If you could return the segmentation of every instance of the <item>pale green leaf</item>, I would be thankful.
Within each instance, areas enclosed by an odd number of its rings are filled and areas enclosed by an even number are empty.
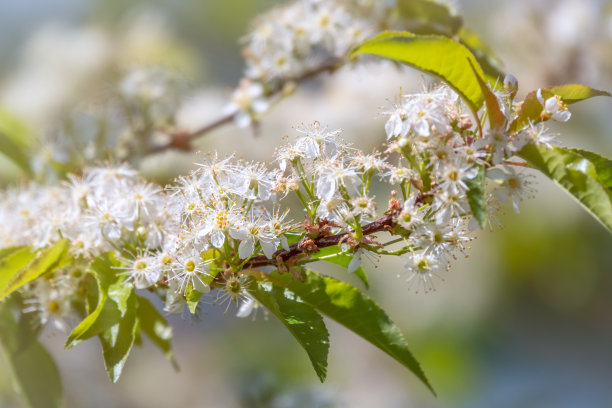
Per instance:
[[[109,300],[108,290],[118,279],[115,267],[120,265],[112,253],[108,253],[97,257],[92,263],[89,268],[96,279],[98,288],[97,306],[78,326],[73,329],[66,342],[65,347],[69,349],[79,342],[95,336],[105,331],[119,321],[122,315],[117,303]]]
[[[6,297],[19,288],[45,274],[68,265],[72,260],[68,253],[70,242],[66,239],[62,239],[52,246],[46,249],[39,251],[34,259],[30,263],[18,270],[13,270],[13,275],[0,293],[0,300]],[[2,277],[1,281],[5,281]]]
[[[116,324],[106,330],[98,335],[103,348],[103,354],[105,367],[109,377],[113,383],[117,382],[121,374],[130,352],[134,344],[139,328],[139,323],[136,314],[136,295],[132,289],[126,303],[126,311]]]
[[[4,154],[8,158],[14,163],[21,168],[24,172],[30,176],[33,174],[25,148],[15,143],[12,139],[2,132],[0,132],[0,153]]]
[[[11,281],[14,279],[15,275],[28,265],[36,255],[38,252],[29,247],[22,246],[20,247],[7,248],[2,251],[2,256],[0,259],[0,293],[3,293],[8,287]]]

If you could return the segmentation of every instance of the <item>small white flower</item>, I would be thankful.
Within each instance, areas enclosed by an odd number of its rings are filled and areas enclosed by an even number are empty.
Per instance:
[[[502,168],[496,167],[487,170],[487,177],[494,180],[501,182],[500,186],[494,191],[494,196],[504,204],[510,197],[511,199],[516,213],[520,213],[519,206],[520,202],[525,197],[530,197],[535,191],[530,180],[528,180],[526,176],[516,172],[514,168],[506,166]]]
[[[544,100],[541,89],[538,89],[536,95],[539,102],[543,105],[543,109],[540,117],[544,120],[552,119],[561,122],[565,122],[569,120],[571,116],[571,114],[564,103],[559,95],[555,95]]]

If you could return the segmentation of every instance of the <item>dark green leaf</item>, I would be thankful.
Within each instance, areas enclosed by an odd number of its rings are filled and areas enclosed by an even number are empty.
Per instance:
[[[314,258],[321,259],[321,260],[339,265],[347,269],[353,257],[347,254],[343,254],[337,255],[343,250],[338,246],[330,246],[322,248],[312,256]],[[360,266],[353,272],[363,283],[367,290],[369,287],[369,281],[364,269]]]
[[[8,300],[0,303],[0,340],[5,351],[8,363],[12,372],[12,377],[29,406],[33,408],[51,408],[63,406],[62,388],[60,374],[52,358],[36,339],[36,334],[32,333],[27,345],[22,344],[17,337],[20,333],[19,323],[15,322]]]
[[[270,282],[258,282],[256,288],[249,292],[286,326],[299,343],[306,351],[321,382],[325,381],[327,370],[327,359],[329,348],[329,335],[322,318],[312,307],[302,302],[295,294],[288,290],[274,285]]]
[[[595,89],[582,85],[573,84],[541,89],[542,96],[545,100],[555,95],[560,96],[563,102],[569,105],[587,99],[598,96],[612,96],[608,92]],[[541,121],[541,114],[544,107],[537,98],[537,91],[531,91],[525,98],[518,110],[519,114],[510,127],[511,132],[519,130],[525,126],[530,122],[537,123]]]
[[[45,274],[68,265],[72,260],[68,253],[70,244],[67,238],[59,241],[51,247],[41,251],[37,255],[28,265],[18,270],[13,270],[14,273],[7,284],[0,293],[0,300],[7,296],[24,285]]]
[[[174,368],[178,370],[178,365],[173,355],[171,343],[173,333],[172,328],[161,314],[157,310],[148,299],[141,297],[137,297],[137,317],[139,321],[141,331],[145,333],[153,342],[156,346],[160,348],[171,363]]]
[[[484,98],[477,77],[485,77],[477,61],[470,51],[463,45],[451,39],[442,36],[430,35],[417,35],[405,32],[386,32],[366,41],[360,45],[352,52],[351,57],[363,54],[371,54],[401,62],[437,77],[445,82],[461,95],[473,111],[477,111],[483,104]],[[473,70],[470,63],[474,66]]]
[[[285,287],[298,296],[306,303],[359,335],[395,359],[415,374],[433,392],[432,388],[419,365],[409,350],[408,346],[398,327],[391,320],[384,311],[369,297],[347,283],[341,282],[330,277],[324,276],[308,270],[301,270],[303,281],[296,280],[290,273],[280,274],[276,271],[261,277],[275,283],[275,285]]]
[[[126,312],[116,324],[98,335],[102,344],[105,367],[110,379],[113,383],[117,382],[121,374],[126,361],[134,344],[139,327],[139,323],[136,314],[136,295],[132,289],[126,303]]]
[[[467,193],[468,201],[473,215],[478,222],[481,228],[485,228],[487,217],[487,202],[485,190],[486,181],[484,165],[478,165],[478,174],[474,179],[465,181],[469,189]]]
[[[519,155],[531,165],[559,184],[575,198],[597,219],[612,232],[612,192],[601,182],[596,165],[580,154],[570,150],[557,147],[549,148],[545,146],[527,145],[521,150]],[[600,171],[605,177],[606,173]]]
[[[96,279],[98,288],[98,302],[96,307],[93,312],[84,319],[72,332],[67,339],[65,347],[69,349],[81,341],[95,336],[105,331],[118,322],[122,315],[117,302],[109,300],[108,288],[122,278],[117,277],[115,267],[120,265],[112,253],[108,253],[100,256],[95,259],[90,266],[90,270]]]

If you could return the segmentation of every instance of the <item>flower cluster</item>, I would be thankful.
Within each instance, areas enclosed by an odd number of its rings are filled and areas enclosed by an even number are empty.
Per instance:
[[[327,1],[309,0],[299,0],[288,5],[276,8],[261,16],[253,29],[246,39],[247,45],[244,52],[247,62],[246,77],[267,82],[274,79],[295,78],[331,59],[344,57],[350,48],[374,32],[389,6],[383,2],[364,2],[340,0]]]
[[[476,223],[470,199],[477,187],[484,189],[485,176],[493,182],[486,200],[490,224],[496,223],[495,212],[510,198],[517,212],[521,200],[534,192],[529,179],[509,165],[511,157],[527,143],[549,145],[554,141],[541,124],[530,123],[514,132],[501,125],[484,134],[479,126],[474,125],[456,93],[446,86],[438,86],[412,95],[401,95],[391,109],[383,112],[388,118],[384,128],[388,137],[386,153],[365,154],[342,139],[340,130],[331,131],[317,122],[297,127],[297,140],[275,151],[276,169],[269,169],[266,164],[210,155],[192,172],[165,189],[139,179],[135,171],[126,166],[90,168],[57,186],[32,185],[4,192],[0,200],[0,237],[3,247],[25,245],[43,249],[64,238],[70,239],[72,256],[85,261],[109,251],[116,252],[121,263],[118,273],[138,289],[154,287],[163,291],[168,312],[181,312],[188,300],[197,301],[213,288],[218,289],[216,303],[241,305],[239,315],[244,316],[257,305],[249,291],[251,269],[271,266],[287,272],[326,246],[337,246],[336,255],[352,257],[348,272],[358,269],[364,256],[374,259],[386,254],[405,257],[407,281],[426,291],[434,290],[433,277],[447,267],[457,251],[464,252]],[[74,265],[55,274],[52,278],[27,285],[28,310],[38,310],[45,322],[51,314],[69,316],[70,287],[78,286]],[[538,93],[544,119],[568,120],[569,112],[556,96],[545,99]],[[296,195],[307,214],[302,225],[289,220],[289,211],[278,204],[288,195]],[[500,107],[509,120],[515,117],[511,94],[498,93]],[[390,197],[384,212],[372,192],[374,187]],[[384,241],[378,232],[392,233],[392,240]]]
[[[348,50],[384,26],[388,26],[391,12],[394,2],[343,0],[322,1],[318,0],[299,0],[287,5],[275,8],[260,17],[250,33],[245,37],[246,45],[243,52],[247,64],[245,77],[232,96],[232,102],[226,107],[225,112],[234,116],[236,124],[241,127],[247,127],[251,122],[251,118],[267,110],[269,103],[265,98],[279,89],[286,81],[298,79],[311,73],[333,67],[347,56]]]

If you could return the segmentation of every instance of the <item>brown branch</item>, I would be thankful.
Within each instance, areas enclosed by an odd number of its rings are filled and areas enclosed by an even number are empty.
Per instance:
[[[334,235],[321,237],[311,240],[306,238],[299,242],[290,246],[288,250],[280,249],[273,254],[272,259],[269,259],[263,255],[256,256],[244,265],[244,269],[254,268],[271,265],[276,266],[302,254],[308,255],[312,253],[302,244],[306,241],[310,241],[308,247],[312,247],[312,244],[316,245],[316,248],[322,248],[336,245],[348,239],[350,233],[343,233]],[[401,209],[393,209],[380,218],[362,227],[362,231],[364,236],[378,232],[388,230],[394,227]]]
[[[177,131],[169,134],[171,140],[166,144],[154,146],[149,150],[149,154],[160,153],[169,149],[176,149],[186,151],[192,150],[191,142],[197,138],[206,134],[220,127],[233,121],[237,113],[223,116],[214,121],[191,132],[181,131]],[[279,82],[266,96],[271,98],[281,93],[285,88],[287,84],[294,83],[300,83],[306,80],[326,72],[333,72],[342,66],[344,59],[336,59],[309,71],[297,77],[287,78]]]

